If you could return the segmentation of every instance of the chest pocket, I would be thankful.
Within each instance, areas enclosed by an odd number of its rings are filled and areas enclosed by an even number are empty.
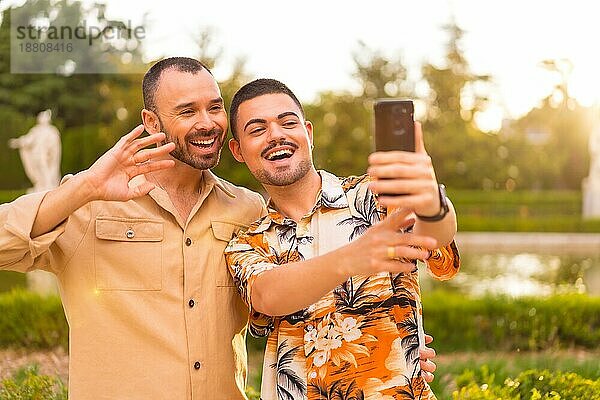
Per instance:
[[[214,238],[216,239],[213,248],[213,257],[218,258],[218,265],[222,266],[216,275],[216,287],[230,287],[235,288],[235,285],[227,267],[223,253],[229,242],[239,231],[247,228],[247,226],[230,222],[216,221],[211,221],[211,226]]]
[[[111,217],[97,217],[95,228],[96,238],[94,242],[94,262],[96,285],[97,290],[161,290],[162,283],[163,222],[159,220]]]

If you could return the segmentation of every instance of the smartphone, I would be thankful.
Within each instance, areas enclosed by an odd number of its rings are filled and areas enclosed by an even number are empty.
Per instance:
[[[414,106],[412,100],[388,99],[377,99],[374,104],[375,126],[375,151],[391,151],[396,150],[415,152],[414,117]]]

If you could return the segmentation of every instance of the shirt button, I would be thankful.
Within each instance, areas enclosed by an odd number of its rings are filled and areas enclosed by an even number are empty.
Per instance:
[[[201,363],[198,361],[197,360],[194,364],[194,368],[197,370],[199,370],[201,367]]]
[[[187,239],[186,237],[185,243],[188,247],[189,246],[192,244],[192,240],[188,237]]]
[[[190,308],[194,307],[195,303],[193,299],[190,299],[188,303]]]
[[[135,233],[131,228],[127,230],[125,234],[128,239],[130,239],[134,238],[135,234]]]

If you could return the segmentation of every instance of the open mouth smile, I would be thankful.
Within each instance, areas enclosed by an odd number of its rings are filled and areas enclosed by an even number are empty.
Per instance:
[[[294,153],[295,152],[291,149],[287,148],[283,149],[280,149],[272,151],[271,152],[266,154],[265,158],[270,161],[274,161],[286,159],[291,157]]]
[[[193,140],[190,140],[189,143],[196,147],[205,148],[211,147],[215,142],[217,137],[213,137],[213,138],[201,140],[197,139]]]

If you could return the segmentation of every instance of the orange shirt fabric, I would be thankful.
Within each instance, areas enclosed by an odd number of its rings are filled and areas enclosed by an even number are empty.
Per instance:
[[[336,398],[375,399],[436,399],[420,373],[419,350],[423,338],[422,310],[417,267],[410,273],[383,273],[367,276],[353,276],[312,305],[291,315],[271,318],[252,309],[252,285],[258,275],[279,265],[318,256],[343,246],[360,236],[372,225],[385,217],[385,210],[379,207],[375,196],[368,188],[366,176],[341,179],[325,171],[320,171],[322,187],[313,210],[297,223],[269,207],[268,214],[231,241],[225,252],[227,263],[244,301],[250,308],[249,330],[253,336],[268,336],[263,366],[261,400],[288,400]],[[439,280],[451,279],[458,271],[460,263],[457,245],[453,242],[447,246],[437,249],[426,263],[430,273]]]
[[[69,325],[69,399],[112,400],[245,399],[247,358],[245,344],[247,308],[241,300],[225,263],[223,251],[237,230],[246,228],[265,213],[264,202],[259,194],[235,186],[206,171],[202,171],[202,185],[198,200],[187,221],[183,221],[164,190],[156,188],[147,195],[127,202],[109,201],[93,201],[82,207],[52,231],[32,239],[29,234],[45,193],[31,194],[0,206],[0,269],[25,272],[40,268],[56,274],[63,306]]]

